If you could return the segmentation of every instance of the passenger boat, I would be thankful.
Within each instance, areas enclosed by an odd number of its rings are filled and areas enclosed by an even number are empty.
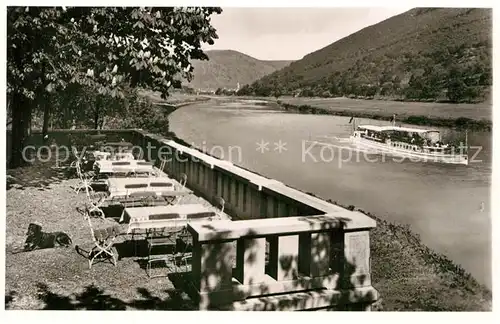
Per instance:
[[[376,152],[382,154],[386,154],[403,158],[408,158],[412,161],[421,162],[435,162],[468,165],[467,144],[467,133],[465,146],[461,147],[457,147],[447,144],[441,143],[441,135],[438,130],[414,128],[396,126],[394,121],[392,125],[385,126],[365,125],[353,126],[354,130],[350,138],[351,143],[360,148]]]

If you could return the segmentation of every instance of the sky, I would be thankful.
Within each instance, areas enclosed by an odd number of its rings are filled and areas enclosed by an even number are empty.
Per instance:
[[[347,8],[337,8],[333,7],[321,8],[223,8],[222,14],[212,16],[211,20],[212,24],[216,29],[219,37],[212,46],[208,45],[204,46],[205,50],[220,49],[229,49],[238,51],[262,60],[297,60],[308,54],[326,46],[365,27],[375,24],[388,18],[411,9],[410,7],[384,7],[372,8],[367,7]]]

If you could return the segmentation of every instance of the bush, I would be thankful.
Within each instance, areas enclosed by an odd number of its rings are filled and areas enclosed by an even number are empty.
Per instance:
[[[167,135],[169,131],[169,126],[168,115],[165,111],[166,108],[159,105],[155,105],[145,98],[139,98],[136,93],[131,93],[124,99],[125,109],[123,116],[116,117],[116,123],[113,128],[138,128],[162,135]]]

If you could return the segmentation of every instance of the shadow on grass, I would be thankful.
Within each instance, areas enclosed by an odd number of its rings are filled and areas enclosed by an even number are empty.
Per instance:
[[[44,190],[49,189],[51,185],[57,184],[64,180],[72,179],[77,177],[75,168],[71,168],[70,165],[73,159],[71,156],[66,156],[67,153],[63,153],[54,151],[47,153],[42,149],[41,154],[31,154],[31,156],[27,156],[27,160],[26,165],[18,168],[7,170],[7,190],[13,188],[22,189],[29,187],[39,188],[39,190]],[[83,163],[82,168],[83,172],[92,172],[94,161],[88,160]],[[101,188],[93,188],[98,190]]]
[[[188,299],[186,295],[176,289],[171,289],[163,291],[168,295],[165,299],[152,295],[150,291],[141,287],[137,288],[137,293],[141,296],[130,301],[126,301],[121,299],[112,297],[103,290],[93,285],[86,286],[82,292],[78,294],[64,295],[53,292],[48,286],[42,283],[37,283],[37,298],[44,303],[42,310],[124,310],[131,308],[141,310],[148,310],[152,309],[161,310],[195,310],[195,305]],[[16,291],[11,291],[5,295],[5,310],[12,309],[13,302],[17,293]]]
[[[9,293],[6,293],[5,298],[5,308],[8,310],[11,304],[14,299],[14,297],[18,294],[14,291],[9,291]]]
[[[91,255],[94,255],[100,251],[96,250],[92,251],[92,248],[88,250],[82,249],[79,245],[75,246],[75,251],[81,256],[88,260],[90,259]],[[94,265],[100,263],[109,263],[113,264],[111,258],[108,254],[102,253],[95,259],[94,260],[92,265]]]
[[[131,240],[126,240],[122,242],[116,243],[114,245],[119,255],[119,259],[131,257],[144,258],[148,256],[148,250],[146,241],[142,239],[137,239],[133,240],[129,239]]]
[[[6,189],[7,190],[14,188],[23,190],[30,187],[42,190],[50,189],[51,185],[57,184],[64,180],[66,180],[70,177],[65,169],[54,169],[48,166],[52,162],[41,163],[43,162],[36,162],[34,164],[15,169],[7,170]]]

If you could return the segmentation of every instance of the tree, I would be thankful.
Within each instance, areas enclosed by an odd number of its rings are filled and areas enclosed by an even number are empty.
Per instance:
[[[453,65],[450,70],[448,79],[447,90],[447,96],[449,100],[453,102],[457,102],[461,100],[464,96],[467,87],[463,80],[463,76],[460,69],[458,65]]]
[[[422,93],[424,92],[425,84],[423,77],[418,75],[412,74],[408,84],[408,87],[405,92],[406,97],[410,99],[418,99],[422,98]]]
[[[125,116],[119,120],[118,125],[121,128],[140,128],[157,134],[168,135],[169,125],[168,116],[161,111],[162,107],[157,105],[153,105],[147,100],[140,100],[137,92],[132,88],[123,99],[116,100],[119,102],[125,107]]]
[[[245,96],[253,94],[252,91],[253,91],[251,86],[248,84],[245,85],[237,91],[237,95],[241,96]]]
[[[191,82],[193,68],[189,62],[193,59],[204,60],[208,59],[201,47],[202,43],[213,44],[218,35],[210,23],[210,15],[223,12],[220,8],[212,7],[165,8],[99,7],[58,8],[40,7],[8,7],[7,20],[7,89],[12,107],[12,150],[10,166],[14,168],[23,164],[22,150],[29,133],[33,104],[41,100],[44,91],[56,93],[67,87],[71,83],[85,85],[97,93],[114,97],[123,97],[123,90],[129,86],[143,88],[161,92],[164,99],[172,85],[180,87],[182,77]]]
[[[281,95],[282,97],[282,91],[279,85],[275,84],[273,92],[272,92],[274,97],[276,98],[274,99],[278,99]]]
[[[330,87],[329,92],[330,92],[332,96],[336,96],[339,95],[339,91],[340,92],[338,87],[335,81],[336,80],[333,80],[330,85]]]

